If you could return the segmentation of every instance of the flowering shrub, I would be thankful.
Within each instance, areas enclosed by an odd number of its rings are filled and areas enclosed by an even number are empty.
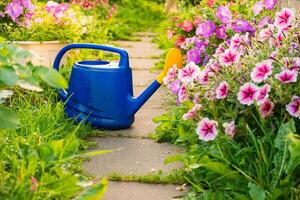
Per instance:
[[[188,62],[184,68],[179,70],[172,68],[164,80],[165,84],[176,96],[177,107],[173,108],[177,114],[171,111],[171,117],[164,115],[154,120],[161,123],[157,129],[158,133],[157,137],[162,140],[171,140],[177,143],[183,143],[188,145],[188,153],[169,160],[178,160],[184,163],[187,171],[187,179],[193,186],[193,193],[189,194],[192,200],[196,196],[200,198],[241,199],[296,199],[300,196],[299,183],[299,159],[300,153],[295,151],[295,146],[299,147],[300,143],[299,136],[294,134],[300,130],[299,121],[299,114],[300,106],[298,73],[300,67],[298,29],[294,10],[285,7],[281,11],[277,12],[273,19],[264,17],[256,24],[240,19],[231,25],[235,33],[231,38],[221,43],[203,67],[198,67],[193,60]],[[255,3],[253,11],[257,14],[265,9],[273,9],[277,1],[262,1]],[[228,10],[223,7],[217,8],[225,10],[216,13],[217,17],[224,22],[228,21]],[[200,33],[208,36],[213,26],[211,22],[207,22],[208,31]],[[224,18],[221,17],[222,13],[227,13]],[[167,136],[172,131],[171,135]]]
[[[253,23],[255,21],[259,21],[262,19],[266,20],[267,18],[262,18],[263,14],[272,14],[265,9],[262,8],[267,7],[271,10],[276,6],[276,1],[269,1],[267,0],[256,3],[252,1],[243,2],[244,6],[241,6],[242,2],[239,1],[227,3],[224,1],[203,1],[199,6],[193,7],[183,8],[183,12],[178,14],[176,13],[172,20],[171,25],[167,31],[167,39],[175,39],[176,46],[184,50],[187,57],[187,61],[192,61],[199,65],[207,63],[211,55],[214,54],[217,47],[220,43],[228,39],[236,33],[243,33],[247,32],[253,34],[254,30]],[[250,7],[254,5],[253,11],[248,11],[248,7]]]
[[[31,19],[35,9],[35,7],[31,1],[32,0],[15,0],[11,1],[5,0],[0,2],[0,30],[3,31],[8,27],[5,26],[10,26],[14,27],[19,25],[22,26],[26,26]]]

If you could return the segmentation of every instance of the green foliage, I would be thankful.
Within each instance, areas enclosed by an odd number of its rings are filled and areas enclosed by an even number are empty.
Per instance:
[[[67,84],[63,77],[59,73],[53,69],[46,68],[33,66],[30,62],[24,64],[26,59],[32,54],[15,46],[3,43],[0,43],[0,89],[8,89],[16,85],[20,86],[21,88],[38,91],[42,90],[39,85],[42,80],[52,86],[58,88],[66,88]],[[1,108],[0,115],[2,119],[0,122],[0,127],[4,128],[16,128],[18,124],[18,121],[15,114],[5,108]]]

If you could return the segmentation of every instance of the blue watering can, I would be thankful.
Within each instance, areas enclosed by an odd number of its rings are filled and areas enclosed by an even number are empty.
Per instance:
[[[66,46],[60,50],[55,59],[54,64],[54,69],[59,70],[60,62],[64,54],[71,49],[93,49],[117,53],[120,57],[119,64],[100,60],[91,60],[79,61],[73,64],[68,90],[60,90],[59,93],[62,100],[66,102],[65,107],[65,111],[69,117],[74,118],[79,122],[84,121],[91,124],[95,127],[109,129],[120,129],[130,127],[134,121],[134,115],[152,95],[161,85],[170,67],[176,66],[181,69],[183,61],[181,53],[178,49],[171,49],[167,56],[164,69],[161,73],[139,97],[133,97],[132,71],[129,65],[128,53],[122,49],[113,47],[94,44],[72,44]]]

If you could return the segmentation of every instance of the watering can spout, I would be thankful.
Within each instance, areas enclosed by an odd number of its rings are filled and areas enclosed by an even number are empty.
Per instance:
[[[166,57],[165,65],[163,70],[151,84],[137,97],[129,97],[129,105],[128,103],[129,111],[129,115],[134,115],[144,104],[156,91],[162,84],[163,83],[163,79],[167,74],[170,68],[171,68],[175,65],[178,68],[182,68],[183,64],[183,58],[180,50],[175,48],[172,48],[168,53]]]

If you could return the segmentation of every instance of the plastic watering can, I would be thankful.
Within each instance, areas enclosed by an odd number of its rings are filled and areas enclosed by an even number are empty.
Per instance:
[[[94,44],[72,44],[66,46],[60,50],[55,59],[54,64],[54,69],[59,70],[60,62],[64,54],[71,49],[94,49],[116,53],[120,55],[119,63],[115,63],[99,60],[89,60],[79,61],[73,64],[69,84],[68,90],[60,90],[59,93],[63,101],[65,101],[65,111],[68,116],[76,119],[77,122],[84,121],[93,125],[99,128],[112,129],[120,129],[130,127],[134,121],[134,115],[152,95],[161,85],[169,69],[175,65],[181,69],[183,62],[181,52],[177,49],[171,49],[167,56],[165,66],[163,70],[153,82],[137,97],[133,97],[133,92],[132,71],[129,65],[128,53],[122,49],[113,47]]]

